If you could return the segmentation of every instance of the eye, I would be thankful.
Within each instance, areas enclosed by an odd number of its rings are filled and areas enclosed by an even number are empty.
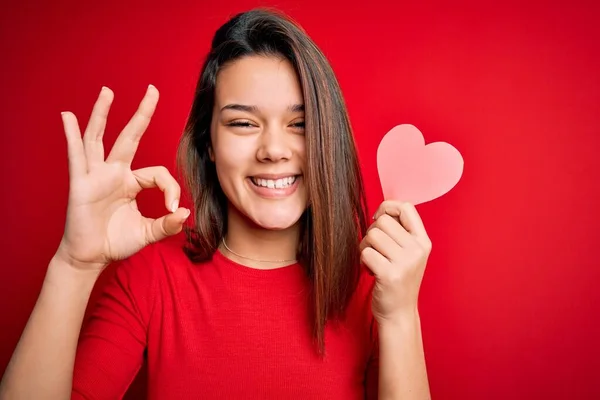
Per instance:
[[[292,124],[292,127],[303,130],[305,127],[305,122],[303,121],[299,121]]]
[[[241,127],[246,128],[253,127],[256,125],[253,125],[250,121],[244,120],[237,120],[239,121],[234,121],[227,124],[227,126],[237,127]]]

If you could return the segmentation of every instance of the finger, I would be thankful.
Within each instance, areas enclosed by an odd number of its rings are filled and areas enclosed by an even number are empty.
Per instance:
[[[389,261],[382,255],[371,247],[365,247],[361,252],[361,262],[368,267],[371,272],[376,276],[382,276],[385,274],[385,270],[390,267]]]
[[[103,87],[95,104],[92,111],[89,122],[84,133],[83,139],[88,168],[90,170],[95,166],[104,162],[104,154],[103,139],[109,111],[114,98],[114,94],[109,88]]]
[[[156,166],[154,167],[148,167],[132,171],[140,187],[145,189],[158,187],[164,194],[166,207],[169,211],[174,212],[178,209],[180,200],[181,190],[180,186],[165,166]]]
[[[420,216],[414,205],[410,203],[403,203],[402,211],[400,216],[400,220],[401,224],[405,227],[407,231],[417,238],[417,239],[422,245],[426,247],[430,247],[431,243],[427,233],[426,229]]]
[[[403,203],[396,201],[387,200],[382,202],[376,211],[373,217],[374,220],[377,220],[380,216],[385,214],[389,215],[393,217],[399,218],[401,212],[401,208]]]
[[[142,136],[146,130],[155,111],[159,96],[158,90],[150,84],[137,110],[118,137],[106,161],[109,162],[120,162],[130,165],[134,157]]]
[[[65,135],[67,140],[68,162],[69,173],[72,178],[75,178],[87,174],[86,158],[83,144],[81,134],[76,116],[70,112],[63,112],[61,114]]]
[[[416,237],[421,241],[428,241],[429,239],[422,221],[414,205],[406,202],[385,201],[379,207],[374,216],[375,219],[384,214],[386,214],[396,218],[409,233]]]
[[[169,236],[177,234],[181,231],[186,220],[190,214],[190,210],[183,208],[179,208],[173,213],[169,214],[157,219],[146,218],[146,242],[149,244],[159,241]]]
[[[404,248],[408,248],[412,246],[415,242],[415,238],[403,227],[399,220],[387,214],[382,214],[371,226],[376,227],[392,238],[398,245]]]
[[[395,240],[388,235],[377,227],[374,227],[365,238],[363,248],[371,247],[378,252],[389,261],[393,261],[399,259],[402,248],[397,244]]]

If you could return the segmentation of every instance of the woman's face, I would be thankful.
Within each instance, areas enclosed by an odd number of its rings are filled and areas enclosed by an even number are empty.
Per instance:
[[[211,131],[211,159],[215,162],[219,183],[232,206],[260,227],[268,229],[286,229],[296,224],[304,211],[307,203],[307,193],[303,178],[306,160],[305,151],[304,105],[301,87],[292,65],[286,60],[274,57],[250,56],[238,60],[222,69],[217,76]]]

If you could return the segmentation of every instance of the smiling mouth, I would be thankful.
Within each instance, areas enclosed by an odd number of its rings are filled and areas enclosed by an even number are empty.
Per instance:
[[[254,177],[249,177],[253,184],[259,187],[271,189],[285,189],[293,186],[299,176],[299,175],[292,176],[276,179],[266,179]]]

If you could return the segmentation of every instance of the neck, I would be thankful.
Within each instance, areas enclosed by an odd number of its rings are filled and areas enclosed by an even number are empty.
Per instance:
[[[230,210],[228,215],[227,232],[225,239],[227,248],[222,242],[219,249],[226,257],[240,264],[257,269],[273,269],[296,263],[300,231],[299,224],[283,230],[270,230],[259,227],[235,210]]]

